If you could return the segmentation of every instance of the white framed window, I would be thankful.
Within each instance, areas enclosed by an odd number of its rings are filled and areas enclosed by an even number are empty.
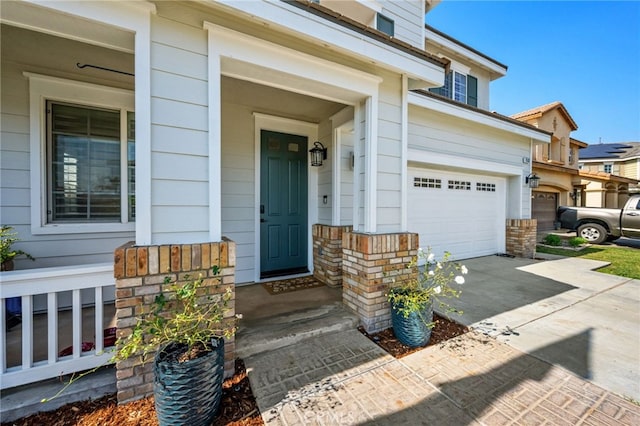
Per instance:
[[[134,92],[130,91],[29,73],[24,74],[29,78],[30,104],[31,189],[32,212],[31,225],[33,234],[87,233],[94,232],[118,232],[134,230],[135,156]]]
[[[467,95],[467,75],[456,72],[454,74],[455,78],[454,79],[454,100],[461,102],[466,103]]]
[[[603,166],[603,171],[606,173],[612,173],[613,163],[605,163]]]
[[[429,89],[429,91],[454,100],[473,106],[477,107],[478,103],[478,82],[476,77],[456,71],[451,71],[445,75],[444,86]]]

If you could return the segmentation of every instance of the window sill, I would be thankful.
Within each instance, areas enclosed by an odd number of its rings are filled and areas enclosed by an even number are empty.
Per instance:
[[[32,235],[50,235],[73,234],[109,233],[126,232],[135,232],[135,222],[129,223],[89,223],[67,224],[50,224],[39,226],[32,226]]]

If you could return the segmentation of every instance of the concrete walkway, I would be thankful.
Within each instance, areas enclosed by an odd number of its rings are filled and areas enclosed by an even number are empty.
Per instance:
[[[420,424],[465,425],[547,424],[552,425],[640,425],[640,407],[559,367],[530,356],[494,339],[475,332],[451,340],[444,344],[424,349],[397,361],[354,329],[324,335],[275,350],[254,355],[245,360],[254,394],[266,425],[416,425]]]
[[[640,402],[640,281],[593,271],[608,263],[578,258],[564,258],[539,262],[530,260],[493,257],[484,257],[464,262],[471,271],[460,299],[453,304],[464,311],[462,317],[455,319],[526,353],[535,353],[539,358],[560,366],[611,391]],[[640,265],[640,249],[637,254]]]
[[[590,271],[600,265],[583,259],[565,259],[544,262],[493,256],[464,261],[470,272],[461,298],[455,301],[466,313],[456,320],[475,326],[477,331],[420,351],[400,360],[391,357],[355,330],[346,330],[313,337],[285,347],[248,356],[245,360],[254,393],[266,424],[390,424],[447,424],[454,425],[543,424],[640,425],[640,406],[625,399],[639,400],[640,333],[639,282]]]

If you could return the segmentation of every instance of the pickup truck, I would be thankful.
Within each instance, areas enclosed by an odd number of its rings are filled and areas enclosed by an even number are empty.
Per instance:
[[[617,209],[586,207],[579,207],[559,206],[557,213],[557,218],[563,228],[577,231],[577,236],[584,238],[589,242],[595,244],[599,244],[609,240],[614,240],[621,237],[636,238],[640,239],[640,194],[635,194],[628,199],[623,209]]]

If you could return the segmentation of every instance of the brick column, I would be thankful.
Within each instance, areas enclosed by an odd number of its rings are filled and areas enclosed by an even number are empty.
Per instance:
[[[131,243],[126,244],[115,250],[114,263],[114,275],[116,279],[116,321],[118,337],[130,335],[141,311],[151,305],[158,294],[168,286],[163,284],[166,276],[170,278],[172,282],[184,280],[187,274],[190,278],[209,277],[205,281],[209,294],[222,294],[230,287],[233,291],[233,297],[229,305],[230,310],[225,316],[230,322],[235,315],[235,271],[236,247],[233,241],[224,238],[223,242],[150,246],[136,246]],[[140,357],[132,357],[116,364],[117,390],[118,404],[142,398],[153,393],[153,354],[149,360],[143,365]],[[232,339],[225,341],[225,378],[234,374],[235,341]],[[219,266],[221,272],[215,276],[211,270],[212,266]]]
[[[342,286],[342,237],[344,232],[350,232],[353,226],[333,226],[316,224],[312,226],[313,246],[313,254],[314,276],[320,281],[331,287],[337,288]]]
[[[537,233],[537,219],[508,219],[506,222],[506,250],[508,254],[519,257],[526,258],[534,258],[535,256]]]
[[[367,332],[375,332],[391,327],[390,308],[386,296],[389,289],[411,279],[416,279],[415,271],[409,270],[408,265],[417,254],[419,243],[418,234],[412,233],[377,234],[367,234],[344,232],[342,241],[343,251],[343,302],[346,307],[358,315],[362,324]]]

